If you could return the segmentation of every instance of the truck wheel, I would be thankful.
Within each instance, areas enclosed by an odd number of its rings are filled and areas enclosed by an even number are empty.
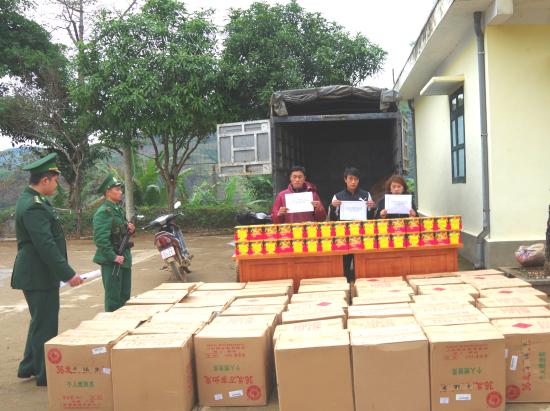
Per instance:
[[[180,282],[186,282],[185,276],[183,276],[183,279],[179,271],[178,266],[177,266],[175,261],[172,261],[168,264],[170,264],[170,268],[172,272],[176,277],[179,283]]]

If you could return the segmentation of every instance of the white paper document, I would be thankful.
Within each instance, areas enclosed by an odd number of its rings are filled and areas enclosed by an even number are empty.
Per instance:
[[[388,214],[404,214],[409,215],[410,211],[412,208],[412,195],[385,195],[385,208]]]
[[[340,220],[347,221],[358,221],[367,219],[367,204],[363,201],[342,201],[340,208]]]
[[[285,194],[285,198],[286,206],[288,209],[287,213],[311,212],[315,210],[312,204],[313,200],[313,192],[302,192],[304,193]]]

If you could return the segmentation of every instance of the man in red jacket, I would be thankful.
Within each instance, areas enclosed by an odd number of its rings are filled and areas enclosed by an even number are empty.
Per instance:
[[[326,212],[316,191],[316,186],[305,181],[306,176],[304,167],[298,166],[293,166],[289,172],[291,182],[286,190],[279,193],[274,204],[271,216],[273,224],[280,224],[299,223],[313,221],[321,222],[326,220]],[[315,210],[311,212],[288,213],[288,209],[286,206],[286,194],[302,193],[303,192],[312,192],[313,198],[312,204]]]

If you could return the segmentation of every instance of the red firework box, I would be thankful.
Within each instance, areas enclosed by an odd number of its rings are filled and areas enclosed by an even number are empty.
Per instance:
[[[320,223],[308,223],[304,225],[305,237],[306,238],[311,239],[318,238],[320,237],[319,224]]]
[[[305,243],[304,239],[294,239],[290,241],[292,245],[293,253],[301,253],[305,252],[305,251],[304,247]]]
[[[449,238],[449,244],[462,244],[461,233],[461,231],[450,231],[448,232]]]
[[[332,241],[332,251],[347,251],[348,249],[348,242],[347,237],[334,237]]]
[[[362,236],[363,248],[365,250],[372,250],[377,249],[379,248],[378,243],[378,239],[376,235],[364,235],[366,236]]]
[[[262,240],[265,238],[264,235],[264,226],[262,225],[256,225],[252,226],[249,226],[249,239],[250,241],[254,240],[254,241],[258,240]]]
[[[391,240],[393,248],[405,248],[406,246],[406,234],[404,233],[395,233],[391,235]]]
[[[420,233],[416,232],[414,233],[410,233],[406,234],[405,239],[406,243],[406,247],[412,247],[410,248],[419,247],[420,245]]]
[[[235,254],[236,256],[241,255],[249,255],[250,253],[250,249],[249,242],[247,241],[236,241],[235,244]]]
[[[347,223],[349,236],[359,236],[364,234],[363,222],[361,221],[351,221]]]
[[[437,246],[444,245],[448,245],[449,243],[449,239],[448,232],[446,231],[441,231],[439,232],[435,232],[434,235],[434,245]]]
[[[261,255],[265,254],[264,245],[264,244],[263,240],[258,240],[256,241],[250,241],[249,244],[250,246],[249,251],[249,255]]]
[[[378,232],[376,226],[376,221],[374,220],[369,220],[367,221],[363,221],[363,235],[369,236],[376,235]]]
[[[307,233],[306,235],[305,228],[306,224],[302,223],[298,223],[300,224],[292,224],[292,238],[295,239],[302,239],[307,238]]]
[[[393,244],[391,240],[391,234],[379,234],[378,237],[378,248],[380,249],[384,249],[393,248]]]
[[[264,246],[265,254],[268,255],[278,254],[279,253],[277,240],[275,239],[276,240],[270,239],[272,240],[264,240]]]
[[[405,219],[393,219],[389,228],[389,232],[393,234],[394,233],[400,233],[405,234],[406,230],[406,228]]]
[[[421,230],[421,223],[420,218],[408,218],[410,219],[405,219],[406,233],[419,233]]]
[[[421,226],[420,232],[431,232],[435,231],[436,225],[435,218],[433,217],[422,217],[424,218],[420,218]]]
[[[235,241],[244,241],[249,240],[249,227],[247,226],[236,226],[235,229]]]
[[[348,250],[364,250],[364,246],[363,244],[362,237],[360,236],[349,236],[348,239]]]
[[[323,222],[318,224],[318,231],[321,238],[331,238],[332,236],[332,232],[334,224],[330,222]]]
[[[280,224],[282,225],[278,225],[277,236],[278,239],[289,239],[293,238],[292,235],[292,224]]]
[[[278,252],[279,254],[288,253],[293,253],[292,240],[290,239],[279,239],[277,242],[277,246]]]
[[[264,238],[267,240],[276,240],[278,237],[278,226],[276,225],[265,225],[264,228]]]
[[[448,226],[447,226],[449,231],[458,231],[462,230],[462,223],[461,216],[449,216],[448,219]]]
[[[448,217],[444,216],[440,216],[442,217],[436,217],[434,227],[435,231],[447,231],[448,229],[448,224],[449,220]]]
[[[432,232],[424,232],[420,233],[420,240],[419,242],[421,247],[424,246],[433,246],[434,244],[434,233]]]
[[[311,253],[319,252],[322,251],[321,246],[321,244],[318,238],[309,238],[305,240],[304,241],[304,252]]]
[[[390,234],[391,220],[387,219],[385,220],[378,220],[376,223],[377,234],[379,235],[383,235]]]
[[[348,235],[349,235],[348,227],[347,226],[347,222],[335,222],[334,224],[333,222],[332,236],[335,237],[344,237]]]

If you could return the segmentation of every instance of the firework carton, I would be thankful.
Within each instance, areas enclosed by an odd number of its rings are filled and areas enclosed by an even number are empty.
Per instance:
[[[348,249],[351,250],[364,250],[364,245],[361,236],[349,236],[348,239]]]
[[[320,240],[317,238],[309,238],[305,240],[304,241],[304,252],[311,253],[320,252],[322,251],[321,246]]]
[[[279,239],[277,242],[278,253],[280,254],[285,253],[293,253],[292,240],[290,239],[284,238],[286,239]]]
[[[289,239],[293,238],[292,228],[292,224],[280,224],[282,225],[278,225],[277,236],[277,238],[282,239]]]
[[[294,253],[301,253],[305,252],[304,246],[305,244],[304,239],[293,239],[291,241],[293,252]]]
[[[249,226],[249,240],[255,240],[253,241],[262,240],[265,238],[264,233],[264,226],[262,225],[255,225],[253,226]]]
[[[321,238],[330,238],[332,237],[333,223],[329,222],[322,222],[321,224],[320,222],[318,226],[319,230],[319,234]]]
[[[434,217],[424,217],[420,219],[421,224],[420,228],[421,227],[420,231],[423,232],[431,232],[435,231],[436,225],[436,221]]]
[[[278,242],[275,238],[270,240],[264,240],[264,246],[265,254],[268,255],[278,254],[279,253],[278,248]]]
[[[391,234],[379,234],[378,237],[378,248],[380,249],[384,249],[393,248],[393,244],[391,240]]]
[[[377,220],[376,225],[377,234],[381,235],[390,234],[391,220],[387,219],[388,220]]]
[[[250,244],[249,255],[260,255],[264,254],[264,245],[263,240],[257,240],[255,241],[250,241],[249,244]]]
[[[337,238],[333,238],[332,247],[332,251],[347,251],[348,249],[348,242],[347,237],[335,237]]]
[[[419,243],[421,247],[424,246],[433,246],[435,242],[434,236],[434,232],[421,232],[420,235],[420,239]]]
[[[235,255],[249,255],[250,253],[250,245],[248,241],[236,241],[235,244]]]
[[[327,238],[322,238],[319,240],[320,248],[322,252],[328,252],[332,251],[332,242],[333,242],[331,237]]]
[[[391,235],[391,241],[393,245],[393,248],[405,248],[406,246],[406,234],[404,233],[395,233]]]
[[[436,217],[434,227],[435,231],[446,231],[448,230],[448,226],[449,218],[445,216],[440,216],[442,217]]]
[[[320,237],[319,228],[319,223],[308,223],[304,225],[304,230],[305,238],[312,239],[314,239]]]
[[[264,226],[264,238],[267,240],[274,240],[278,238],[278,226],[276,225],[268,225]]]
[[[244,241],[249,240],[249,227],[247,226],[236,226],[235,229],[235,241]]]
[[[448,219],[448,230],[451,231],[458,231],[462,230],[462,223],[461,216],[449,216]]]
[[[297,224],[292,224],[292,238],[295,239],[302,239],[306,238],[307,234],[305,231],[305,225],[307,224],[301,223]]]
[[[420,247],[420,233],[416,232],[412,232],[414,233],[409,233],[405,235],[406,247],[409,248]]]
[[[378,239],[376,235],[364,235],[363,237],[362,235],[363,249],[366,250],[371,250],[378,249]]]
[[[344,237],[348,235],[349,235],[348,227],[346,222],[335,222],[333,225],[332,236],[335,237]]]
[[[447,231],[442,231],[434,233],[434,245],[436,246],[445,245],[449,245],[449,236]]]
[[[351,221],[349,222],[348,223],[348,228],[349,236],[359,236],[363,234],[364,234],[363,222],[359,221]]]
[[[366,235],[375,235],[377,234],[376,221],[374,220],[370,220],[366,221],[363,221],[363,234]]]
[[[391,225],[389,228],[389,232],[392,233],[400,233],[404,234],[406,231],[406,226],[405,219],[394,219],[391,221]]]
[[[410,219],[405,219],[405,225],[406,233],[419,233],[421,230],[421,225],[420,218],[408,218]]]
[[[461,231],[450,231],[448,235],[449,235],[449,244],[462,244]]]

